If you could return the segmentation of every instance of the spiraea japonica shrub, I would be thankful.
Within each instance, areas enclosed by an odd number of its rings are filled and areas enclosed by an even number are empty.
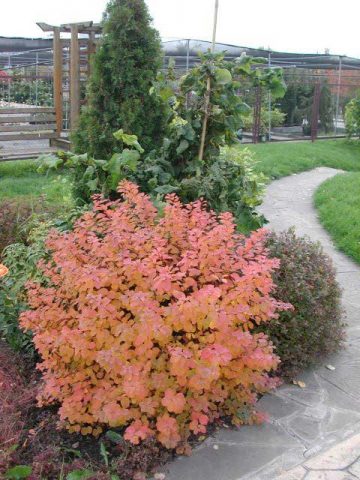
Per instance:
[[[268,375],[279,363],[271,344],[263,333],[252,334],[254,326],[275,319],[278,311],[290,307],[270,296],[274,286],[271,273],[278,267],[278,259],[268,259],[264,245],[265,231],[259,230],[248,238],[236,233],[232,215],[226,212],[217,217],[201,200],[184,206],[174,194],[166,196],[166,204],[160,215],[147,195],[140,193],[136,185],[124,180],[118,188],[123,200],[110,201],[96,195],[92,211],[84,214],[76,223],[73,231],[66,233],[53,232],[46,243],[53,260],[41,266],[48,285],[34,283],[28,286],[30,309],[22,314],[21,325],[33,332],[35,345],[41,356],[44,385],[39,404],[60,403],[60,421],[71,431],[97,435],[105,428],[126,427],[124,438],[135,444],[153,435],[167,448],[187,449],[187,439],[192,434],[204,433],[208,423],[223,415],[230,415],[235,425],[258,421],[261,416],[255,410],[257,395],[274,387],[277,382]]]

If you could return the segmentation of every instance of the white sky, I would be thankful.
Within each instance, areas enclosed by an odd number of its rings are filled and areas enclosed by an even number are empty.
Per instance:
[[[360,0],[302,0],[298,2],[287,0],[220,0],[220,7],[217,40],[221,42],[252,47],[262,47],[291,52],[315,52],[324,53],[325,48],[329,48],[331,53],[360,57],[360,45],[359,36]],[[52,24],[90,20],[99,21],[107,0],[0,0],[0,36],[26,36],[35,37],[44,36],[36,24],[37,20]],[[214,0],[146,0],[154,20],[155,27],[159,30],[162,37],[171,38],[193,38],[209,40],[211,36],[212,19]]]

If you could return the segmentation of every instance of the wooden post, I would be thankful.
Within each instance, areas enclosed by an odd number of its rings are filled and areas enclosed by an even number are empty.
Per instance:
[[[71,25],[71,35],[70,58],[70,127],[72,132],[76,129],[80,113],[80,54],[79,50],[78,27],[77,25]]]
[[[54,93],[54,104],[56,116],[56,130],[59,137],[63,127],[63,98],[62,75],[62,46],[60,36],[60,31],[59,27],[54,28],[53,50],[54,72],[54,81],[53,85]]]
[[[95,36],[95,32],[91,31],[89,34],[88,45],[88,58],[87,73],[89,77],[91,73],[91,68],[92,56],[95,52],[96,51]]]
[[[261,87],[259,84],[256,88],[255,103],[253,113],[253,127],[252,131],[253,141],[254,144],[258,143],[259,141],[261,126],[261,100],[262,96]]]

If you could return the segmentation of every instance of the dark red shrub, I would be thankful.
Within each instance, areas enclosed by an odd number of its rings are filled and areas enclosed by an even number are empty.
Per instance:
[[[278,373],[290,379],[306,367],[319,362],[327,355],[337,351],[341,346],[344,336],[344,326],[342,318],[341,297],[341,291],[336,279],[336,273],[331,260],[324,252],[320,244],[312,242],[308,237],[301,238],[296,236],[293,230],[281,233],[270,233],[267,243],[271,256],[280,259],[280,268],[273,272],[274,282],[277,286],[274,296],[293,305],[295,309],[281,312],[278,319],[262,325],[261,330],[269,335],[281,360]]]

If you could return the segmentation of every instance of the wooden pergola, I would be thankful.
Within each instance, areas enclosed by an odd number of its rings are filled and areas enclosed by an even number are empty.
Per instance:
[[[40,22],[36,24],[41,28],[43,32],[53,32],[54,94],[54,104],[56,115],[56,128],[59,138],[63,130],[64,111],[63,107],[64,91],[64,77],[69,78],[70,129],[72,131],[75,129],[78,122],[81,105],[81,89],[80,87],[82,78],[89,75],[91,66],[90,57],[95,52],[97,37],[102,33],[102,28],[100,24],[91,21],[87,22],[72,23],[55,26]],[[66,64],[70,64],[68,70],[64,68]],[[66,38],[62,38],[63,34],[68,34]]]

